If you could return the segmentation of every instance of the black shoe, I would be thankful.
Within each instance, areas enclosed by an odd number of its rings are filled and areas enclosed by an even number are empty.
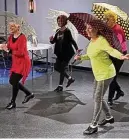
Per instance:
[[[22,101],[23,104],[28,102],[30,99],[34,98],[34,94],[30,94],[30,95],[25,96],[25,98],[23,102]]]
[[[118,92],[117,91],[116,97],[112,100],[117,100],[121,97],[124,96],[124,92],[122,91]]]
[[[110,108],[112,108],[113,102],[114,101],[108,101],[108,104]]]
[[[6,107],[6,109],[10,110],[14,108],[16,108],[16,103],[14,102],[10,102]]]
[[[107,124],[108,123],[113,124],[114,122],[114,118],[113,117],[110,119],[105,119],[101,121],[102,122],[97,125],[102,126],[103,126]]]
[[[90,135],[94,133],[98,132],[98,127],[93,128],[89,126],[83,133],[85,135]]]
[[[62,92],[63,91],[63,87],[61,86],[59,86],[53,91],[58,92]]]
[[[76,80],[73,78],[69,79],[68,80],[66,87],[68,87]]]

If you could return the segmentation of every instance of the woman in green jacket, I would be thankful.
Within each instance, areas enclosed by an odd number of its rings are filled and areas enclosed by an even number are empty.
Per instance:
[[[104,125],[108,123],[114,123],[114,118],[111,114],[110,109],[106,102],[103,98],[109,85],[113,78],[116,74],[115,68],[110,58],[109,59],[109,55],[118,59],[122,60],[129,59],[129,55],[128,54],[124,56],[124,55],[112,47],[111,46],[108,41],[104,37],[100,35],[100,33],[96,27],[92,26],[92,24],[88,23],[86,26],[86,31],[91,40],[87,49],[87,54],[80,56],[75,56],[74,60],[90,60],[93,72],[95,79],[94,84],[95,82],[94,91],[94,109],[93,118],[91,124],[83,133],[86,134],[92,134],[98,131],[98,124],[99,119],[101,111],[102,110],[103,110],[106,116],[105,118],[99,125]]]

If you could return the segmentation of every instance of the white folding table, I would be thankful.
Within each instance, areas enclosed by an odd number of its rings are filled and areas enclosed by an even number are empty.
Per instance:
[[[28,44],[27,47],[28,51],[30,51],[32,55],[32,77],[33,75],[33,65],[34,55],[38,56],[39,57],[41,58],[39,59],[46,59],[46,71],[48,71],[48,53],[50,48],[51,50],[52,46],[53,45],[48,44],[38,43],[37,46],[32,46],[34,45]],[[39,56],[33,52],[38,50],[46,50],[46,56],[45,57]]]

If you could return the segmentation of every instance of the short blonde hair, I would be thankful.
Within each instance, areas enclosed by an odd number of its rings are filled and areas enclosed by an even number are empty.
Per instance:
[[[109,11],[104,12],[104,16],[107,18],[111,18],[110,17],[114,18],[115,22],[117,21],[117,15],[113,12],[111,10],[107,10]]]
[[[9,26],[15,26],[16,28],[20,28],[20,25],[14,22],[9,22]]]

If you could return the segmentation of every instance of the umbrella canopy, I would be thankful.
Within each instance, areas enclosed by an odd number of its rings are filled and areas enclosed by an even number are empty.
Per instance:
[[[70,13],[70,14],[69,18],[68,18],[71,23],[76,27],[79,33],[80,34],[84,36],[85,37],[90,40],[90,39],[87,34],[85,30],[86,30],[85,22],[86,23],[87,23],[93,20],[93,19],[97,19],[95,17],[87,13]]]
[[[53,10],[55,9],[50,9],[48,15],[48,17],[46,17],[49,23],[50,21],[52,28],[54,32],[59,28],[57,22],[57,17],[61,15],[65,15],[65,16],[69,17],[69,14],[63,11]],[[78,32],[76,28],[72,23],[68,21],[67,25],[66,25],[70,30],[74,39],[75,39],[76,42],[78,38]]]
[[[25,35],[26,35],[27,38],[29,35],[36,36],[37,36],[37,35],[33,27],[28,24],[23,18],[12,13],[6,11],[4,12],[0,12],[0,33],[4,35],[8,35],[9,33],[9,26],[8,28],[9,22],[14,22],[20,25],[21,27],[21,32]]]
[[[105,3],[93,3],[92,10],[93,14],[97,16],[95,17],[97,17],[102,20],[104,20],[104,12],[108,11],[109,10],[110,10],[116,14],[117,16],[117,22],[123,29],[125,33],[127,39],[129,40],[129,22],[128,18],[129,20],[128,14],[121,10],[119,7],[115,6]]]
[[[105,23],[101,20],[98,19],[92,15],[87,13],[70,13],[69,19],[74,25],[77,29],[79,33],[90,40],[90,39],[87,34],[86,32],[86,28],[85,24],[88,23],[92,24],[91,25],[99,30],[100,34],[106,38],[110,45],[121,52],[122,52],[121,46],[119,41],[116,35],[112,30],[112,29],[109,28],[106,23]]]

